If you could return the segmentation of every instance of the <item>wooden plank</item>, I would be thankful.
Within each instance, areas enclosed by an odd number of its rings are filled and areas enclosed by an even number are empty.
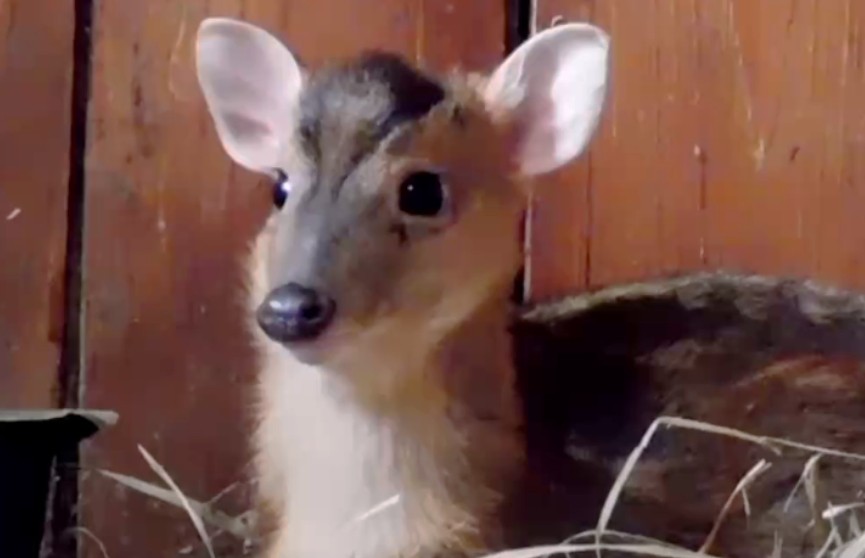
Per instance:
[[[665,0],[650,3],[631,0],[539,0],[537,18],[541,28],[557,16],[594,21],[611,32],[613,43],[613,85],[607,115],[589,156],[540,188],[538,213],[551,212],[586,220],[567,227],[565,217],[533,224],[532,294],[537,299],[576,289],[708,267],[719,267],[760,273],[811,276],[832,284],[865,289],[865,269],[860,255],[865,223],[858,215],[863,201],[863,169],[858,157],[862,145],[865,78],[861,72],[865,10],[854,1],[730,0],[711,2]]]
[[[538,5],[537,24],[542,29],[558,19],[596,22],[613,36],[613,59],[610,96],[601,126],[590,152],[573,166],[558,173],[554,180],[540,184],[533,225],[532,298],[546,298],[593,285],[652,275],[671,269],[699,267],[701,256],[701,178],[700,159],[694,155],[697,139],[700,106],[694,103],[693,92],[682,85],[697,63],[692,47],[695,39],[690,22],[695,1],[640,3],[542,0]],[[544,216],[552,211],[559,215],[554,225],[544,222]],[[563,271],[561,262],[571,262],[574,251],[581,255]]]
[[[437,68],[461,63],[471,67],[487,67],[500,58],[503,50],[503,2],[493,0],[468,3],[401,0],[325,0],[313,3],[270,0],[175,1],[155,0],[148,2],[100,2],[95,16],[94,59],[88,162],[86,261],[86,404],[118,410],[121,422],[94,442],[85,456],[86,465],[155,480],[135,448],[139,443],[152,453],[192,498],[206,499],[243,478],[246,471],[247,395],[253,367],[241,301],[241,257],[269,208],[269,193],[248,173],[231,165],[218,144],[195,80],[191,47],[199,20],[208,15],[243,17],[282,34],[306,62],[314,66],[333,56],[345,56],[367,47],[396,49]],[[90,474],[84,482],[82,506],[85,526],[102,540],[109,555],[176,556],[178,549],[197,540],[183,513],[117,487],[109,480]],[[243,510],[243,490],[223,500],[231,511]],[[84,540],[84,556],[101,556],[99,548]]]
[[[71,107],[72,47],[74,28],[73,3],[48,0],[10,0],[0,3],[0,263],[0,407],[50,407],[54,405],[63,318],[63,276],[65,261],[67,189]]]

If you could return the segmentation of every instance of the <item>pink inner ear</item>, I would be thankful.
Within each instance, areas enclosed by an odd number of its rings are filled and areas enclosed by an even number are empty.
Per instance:
[[[220,113],[218,131],[226,152],[238,163],[255,172],[269,172],[279,164],[282,146],[280,138],[270,125],[266,122],[237,111]]]
[[[248,118],[242,114],[235,112],[223,114],[224,123],[226,127],[237,142],[248,145],[253,144],[261,144],[265,141],[271,140],[272,132],[265,124],[260,121]]]

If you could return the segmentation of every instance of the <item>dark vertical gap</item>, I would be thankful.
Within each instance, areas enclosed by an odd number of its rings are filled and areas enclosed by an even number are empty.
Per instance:
[[[60,387],[60,405],[67,407],[77,407],[80,403],[80,386],[82,339],[81,323],[82,297],[82,272],[85,208],[85,166],[87,131],[87,111],[90,94],[91,47],[91,31],[94,0],[75,0],[75,31],[73,47],[74,57],[71,126],[67,215],[67,229],[65,284],[65,306],[66,318],[63,335]]]
[[[67,212],[67,233],[64,278],[64,324],[59,372],[58,406],[75,408],[81,405],[82,319],[83,254],[85,216],[85,162],[88,118],[87,111],[90,94],[92,45],[91,36],[95,0],[75,0],[74,14],[73,59]],[[80,455],[77,443],[71,443],[58,453],[55,462],[53,496],[49,521],[50,553],[51,558],[77,558],[78,550],[76,526],[78,522],[79,472]]]
[[[504,43],[506,55],[510,53],[529,37],[531,28],[531,22],[534,15],[532,11],[532,0],[505,0],[505,18]],[[526,301],[529,287],[524,267],[529,264],[524,259],[522,267],[515,278],[512,293],[512,301],[517,304],[521,304]],[[527,229],[530,225],[530,220],[525,212],[520,227],[519,241],[521,246],[525,247],[525,239],[528,233]]]
[[[518,305],[523,304],[527,298],[527,291],[525,267],[526,264],[525,259],[515,278],[512,286],[511,297],[511,303]],[[519,225],[518,241],[520,246],[525,247],[526,243],[526,238],[528,223],[528,211],[523,211]]]
[[[505,0],[505,45],[506,53],[510,53],[529,37],[531,28],[532,10],[532,0]]]

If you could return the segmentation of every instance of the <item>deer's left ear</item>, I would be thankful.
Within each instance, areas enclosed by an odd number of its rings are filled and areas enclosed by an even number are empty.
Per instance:
[[[593,25],[575,23],[557,26],[539,33],[521,45],[496,69],[482,91],[484,101],[492,112],[505,115],[514,127],[516,137],[515,156],[518,169],[527,176],[550,172],[573,160],[586,148],[597,127],[606,95],[608,76],[609,36]]]

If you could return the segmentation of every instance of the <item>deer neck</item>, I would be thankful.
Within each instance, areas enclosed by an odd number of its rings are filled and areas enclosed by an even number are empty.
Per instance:
[[[304,525],[291,526],[291,537],[300,544],[314,545],[316,540],[332,540],[322,530],[345,529],[346,546],[355,549],[360,557],[388,551],[436,542],[461,547],[482,545],[475,534],[488,531],[487,522],[521,462],[520,414],[515,392],[508,331],[509,307],[506,296],[491,297],[450,327],[436,332],[404,331],[401,338],[380,337],[380,345],[368,345],[334,368],[302,366],[283,351],[281,370],[272,370],[279,379],[264,388],[263,396],[283,408],[267,414],[269,423],[262,426],[263,437],[288,436],[291,442],[276,445],[287,451],[285,486],[287,494],[285,518],[303,517]],[[392,503],[371,517],[366,515],[385,502]]]
[[[484,417],[495,416],[499,407],[506,406],[510,403],[505,394],[513,392],[513,369],[509,331],[510,308],[506,296],[494,296],[475,306],[471,312],[445,323],[421,316],[372,334],[359,348],[349,351],[332,366],[321,371],[334,396],[346,398],[365,411],[383,418],[391,416],[402,421],[415,410],[422,413],[431,411],[430,407],[447,406],[449,410]]]

